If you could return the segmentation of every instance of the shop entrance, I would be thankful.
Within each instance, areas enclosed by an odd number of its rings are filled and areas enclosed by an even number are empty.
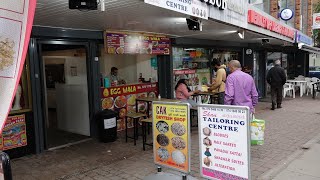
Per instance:
[[[286,75],[288,74],[287,71],[288,54],[279,52],[267,52],[266,61],[266,77],[268,72],[273,66],[273,62],[276,60],[280,60],[281,62],[281,66],[284,68]],[[269,97],[271,96],[271,88],[269,84],[265,80],[266,86],[266,96]]]
[[[43,101],[45,134],[45,141],[46,149],[56,148],[75,143],[87,139],[90,135],[90,126],[87,77],[87,59],[86,46],[80,45],[47,44],[46,44],[40,44],[40,58],[43,60],[40,62],[43,84]]]

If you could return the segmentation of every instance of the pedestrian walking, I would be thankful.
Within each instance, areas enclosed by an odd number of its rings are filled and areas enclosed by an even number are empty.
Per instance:
[[[214,92],[218,93],[218,104],[224,104],[225,87],[226,77],[226,66],[220,63],[220,61],[216,60],[217,61],[213,61],[212,64],[214,67],[216,73],[216,77],[212,84],[210,85],[209,83],[208,87],[209,85],[208,91]]]
[[[253,79],[250,75],[246,73],[241,71],[241,66],[240,62],[236,60],[233,60],[229,62],[230,75],[228,75],[226,82],[225,95],[224,104],[229,105],[248,106],[250,109],[250,111],[253,115],[255,112],[255,106],[257,105],[258,101],[258,93]]]
[[[267,75],[267,81],[269,85],[270,83],[271,89],[271,94],[272,106],[271,110],[275,110],[275,107],[277,103],[277,108],[282,108],[281,103],[282,105],[282,99],[283,85],[285,84],[286,80],[286,75],[284,70],[281,66],[281,62],[280,60],[276,60],[275,62],[274,60],[274,67],[272,67],[269,71]]]

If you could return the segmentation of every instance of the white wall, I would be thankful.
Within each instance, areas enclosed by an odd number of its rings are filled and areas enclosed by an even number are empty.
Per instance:
[[[144,80],[149,80],[150,76],[153,80],[157,81],[157,70],[151,67],[151,58],[157,56],[145,55],[138,55],[137,58],[137,79],[139,78],[139,74],[142,73],[142,76],[146,79]]]
[[[320,66],[320,56],[315,54],[310,54],[309,57],[309,66]]]
[[[66,59],[64,67],[65,71],[65,78],[66,84],[71,85],[81,85],[81,84],[85,85],[87,84],[87,80],[86,61],[86,57],[65,57]],[[71,67],[76,67],[77,74],[76,76],[72,76],[71,73]]]
[[[154,70],[151,66],[151,55],[117,55],[103,54],[100,60],[100,70],[104,77],[110,75],[111,67],[117,67],[119,76],[123,78],[127,83],[134,83],[138,82],[139,74],[140,73],[142,73],[144,78],[147,80],[151,77],[155,79],[157,82],[157,70]]]

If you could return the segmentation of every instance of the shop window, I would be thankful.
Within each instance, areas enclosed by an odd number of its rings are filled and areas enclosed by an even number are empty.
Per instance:
[[[249,0],[250,5],[251,4],[254,4],[254,6],[267,13],[270,14],[270,0]]]
[[[32,111],[32,107],[31,90],[30,71],[29,61],[29,57],[27,56],[23,71],[21,75],[21,79],[20,79],[16,94],[12,104],[12,108],[10,112],[10,114],[15,114],[19,113],[28,112]]]
[[[173,47],[173,72],[174,75],[173,80],[173,86],[174,88],[180,79],[188,79],[188,85],[191,90],[200,90],[207,91],[204,89],[206,85],[211,83],[210,63],[209,58],[209,50],[202,48],[183,48]],[[201,103],[208,103],[210,99],[204,98]]]

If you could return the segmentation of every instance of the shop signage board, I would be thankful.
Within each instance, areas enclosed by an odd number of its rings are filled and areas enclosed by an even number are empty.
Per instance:
[[[168,1],[164,0],[144,0],[145,3],[159,7],[177,12],[188,15],[200,18],[207,19],[208,19],[208,8],[207,4],[202,2],[199,0],[172,0]]]
[[[313,24],[312,28],[315,29],[320,29],[320,13],[314,13],[313,16]]]
[[[142,83],[144,84],[127,85],[105,88],[101,88],[102,97],[101,102],[102,109],[108,109],[113,110],[119,113],[119,118],[117,121],[117,130],[120,131],[125,130],[125,114],[128,112],[136,112],[136,98],[147,97],[156,98],[158,94],[158,87],[157,83]],[[149,104],[142,102],[138,104],[138,111],[142,113],[147,113],[147,108]],[[128,124],[128,128],[133,128],[133,123],[132,119],[129,119]]]
[[[198,110],[199,129],[200,165],[201,176],[209,179],[228,180],[246,180],[250,179],[250,130],[249,126],[250,122],[249,117],[249,108],[247,107],[216,105],[199,105]]]
[[[169,55],[170,53],[171,42],[169,37],[164,36],[152,35],[148,34],[126,33],[109,32],[105,32],[105,49],[106,53],[111,54],[142,54],[165,55]]]
[[[19,81],[24,65],[25,60],[32,27],[36,3],[36,0],[14,0],[16,1],[8,0],[0,0],[0,25],[1,29],[0,34],[0,53],[1,51],[0,60],[0,97],[1,101],[0,106],[0,132],[1,132],[11,108],[12,103]]]
[[[0,149],[3,150],[7,150],[28,145],[27,144],[26,124],[25,122],[25,115],[23,114],[24,115],[10,116],[8,117],[4,127],[2,133],[0,137]]]
[[[153,138],[154,156],[154,160],[155,164],[177,170],[186,173],[190,172],[190,155],[191,151],[190,136],[190,127],[189,108],[189,104],[173,103],[154,102],[152,106],[153,112]]]
[[[294,40],[295,36],[295,30],[286,26],[281,24],[281,23],[271,19],[266,16],[265,16],[254,10],[248,10],[248,23],[265,29],[278,34],[289,38],[293,40]]]
[[[221,3],[225,4],[225,8],[222,12],[220,9],[213,6],[209,6],[209,18],[211,18],[220,21],[230,24],[238,26],[243,28],[247,28],[247,19],[248,1],[246,0],[225,0]]]
[[[310,37],[299,31],[296,31],[296,43],[303,43],[310,46],[313,46],[313,39]]]

